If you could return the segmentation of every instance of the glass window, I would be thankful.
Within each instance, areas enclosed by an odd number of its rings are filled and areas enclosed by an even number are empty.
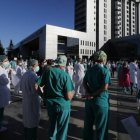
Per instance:
[[[83,55],[84,53],[84,48],[83,50]]]
[[[84,46],[84,42],[83,40],[83,44]]]

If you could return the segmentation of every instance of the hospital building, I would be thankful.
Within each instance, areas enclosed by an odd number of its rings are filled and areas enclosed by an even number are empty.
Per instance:
[[[18,57],[22,56],[23,59],[33,57],[41,59],[43,58],[48,59],[56,59],[58,55],[65,54],[63,55],[70,56],[73,58],[89,58],[93,53],[101,48],[106,42],[112,38],[117,38],[131,35],[140,33],[140,19],[138,18],[140,13],[140,5],[136,0],[132,1],[126,0],[75,0],[74,5],[74,30],[55,26],[46,24],[42,27],[24,39],[14,46],[13,55]]]

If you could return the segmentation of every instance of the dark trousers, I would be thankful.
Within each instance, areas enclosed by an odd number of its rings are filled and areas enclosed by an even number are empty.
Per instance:
[[[4,112],[4,108],[0,108],[0,130],[2,126],[1,124],[3,120]]]
[[[133,94],[134,90],[135,84],[130,82],[131,88],[131,96]]]
[[[31,128],[24,127],[25,139],[26,140],[36,140],[37,138],[37,127]]]

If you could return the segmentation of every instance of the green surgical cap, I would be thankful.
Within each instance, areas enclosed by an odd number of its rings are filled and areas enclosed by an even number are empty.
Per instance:
[[[31,69],[32,65],[33,67],[37,61],[38,60],[32,59],[31,58],[28,62],[27,67],[29,69]]]
[[[7,58],[8,57],[4,55],[0,55],[0,60],[1,62]]]
[[[66,66],[67,61],[67,57],[64,55],[60,55],[56,60],[55,65]]]
[[[94,60],[99,62],[103,62],[106,58],[107,60],[107,56],[105,52],[101,50],[97,51],[94,55]]]

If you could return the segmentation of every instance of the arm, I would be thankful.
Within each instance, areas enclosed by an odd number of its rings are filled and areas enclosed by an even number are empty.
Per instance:
[[[66,98],[67,100],[71,100],[73,96],[74,92],[75,91],[71,91],[66,93]]]
[[[42,99],[44,99],[44,95],[41,90],[40,88],[37,84],[36,82],[35,84],[35,89],[39,95],[39,97],[40,95]]]
[[[95,97],[101,94],[107,90],[108,88],[108,84],[103,85],[98,91],[97,91],[91,94],[91,96]]]

